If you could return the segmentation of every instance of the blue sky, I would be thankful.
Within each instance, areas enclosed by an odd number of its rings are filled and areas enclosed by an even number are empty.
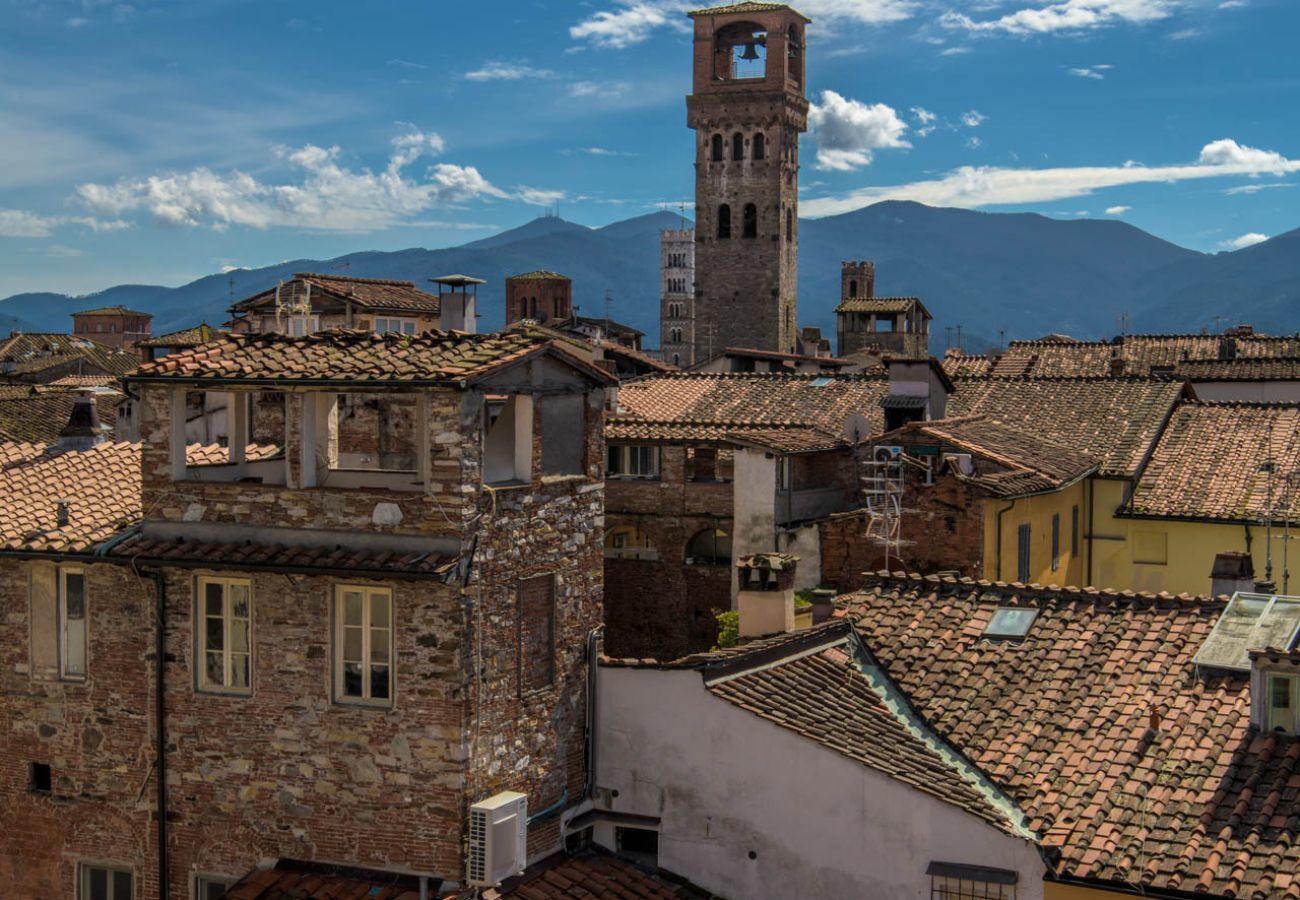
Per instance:
[[[450,246],[524,222],[554,202],[569,220],[596,226],[692,198],[692,142],[684,120],[691,54],[684,0],[292,2],[285,0],[0,0],[0,296],[30,289],[85,293],[119,283],[179,284],[228,266],[254,267],[302,257],[324,258],[356,250]],[[1300,67],[1294,43],[1300,31],[1300,5],[1290,0],[808,0],[795,5],[813,18],[808,53],[814,128],[803,143],[802,214],[826,215],[894,197],[998,211],[1027,209],[1058,217],[1120,217],[1175,243],[1207,251],[1229,248],[1300,227]]]

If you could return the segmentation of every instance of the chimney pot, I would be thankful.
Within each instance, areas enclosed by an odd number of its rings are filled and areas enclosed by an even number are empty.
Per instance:
[[[61,498],[56,501],[56,527],[63,528],[68,526],[70,518],[70,506],[67,500]]]
[[[82,393],[76,398],[68,421],[59,434],[57,446],[67,450],[87,450],[103,442],[104,438],[94,396],[90,393]]]

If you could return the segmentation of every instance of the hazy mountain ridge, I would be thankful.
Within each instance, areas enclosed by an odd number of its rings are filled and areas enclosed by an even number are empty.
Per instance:
[[[1179,247],[1118,220],[1057,220],[1030,213],[990,213],[929,207],[911,202],[885,202],[833,218],[800,221],[800,324],[817,325],[833,336],[841,260],[874,259],[877,265],[877,295],[919,295],[935,316],[932,351],[943,352],[947,329],[961,324],[968,349],[1005,338],[1030,338],[1059,331],[1083,338],[1110,337],[1125,314],[1133,330],[1153,332],[1199,330],[1247,320],[1263,331],[1286,334],[1300,330],[1300,229],[1233,253],[1205,254]],[[505,277],[544,267],[574,279],[575,302],[583,314],[604,316],[606,291],[612,295],[611,317],[646,331],[648,345],[658,344],[659,230],[683,227],[679,215],[661,211],[594,229],[549,217],[459,247],[359,252],[328,260],[295,260],[260,269],[210,275],[176,288],[123,284],[83,298],[47,293],[15,295],[0,302],[0,327],[68,331],[72,310],[119,303],[153,312],[155,334],[203,321],[223,323],[228,305],[304,270],[411,280],[424,287],[430,277],[457,272],[486,279],[479,296],[483,330],[501,326]]]

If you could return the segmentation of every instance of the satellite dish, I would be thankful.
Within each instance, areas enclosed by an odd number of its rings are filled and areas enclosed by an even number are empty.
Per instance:
[[[850,413],[845,420],[843,428],[843,434],[846,439],[855,443],[867,440],[872,436],[872,426],[870,421],[860,413]]]

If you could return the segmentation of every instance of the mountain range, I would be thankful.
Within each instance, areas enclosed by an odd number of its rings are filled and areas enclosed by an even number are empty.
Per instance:
[[[874,259],[878,296],[919,296],[934,315],[931,349],[938,354],[955,341],[959,326],[964,348],[976,352],[1009,338],[1035,338],[1054,331],[1082,338],[1108,337],[1123,329],[1132,332],[1183,332],[1247,322],[1264,333],[1300,332],[1300,228],[1238,251],[1208,254],[1182,248],[1118,220],[1058,220],[1031,213],[986,213],[890,200],[839,216],[800,222],[799,321],[833,336],[841,260]],[[423,286],[430,277],[456,272],[486,279],[480,293],[481,331],[501,327],[506,276],[542,268],[562,272],[574,280],[574,300],[581,314],[614,319],[646,332],[646,346],[658,345],[659,230],[683,227],[680,216],[660,211],[593,229],[551,216],[455,248],[357,252],[329,260],[291,260],[272,266],[210,275],[181,286],[121,285],[79,298],[55,293],[25,293],[0,300],[0,330],[68,331],[73,310],[119,304],[153,313],[155,335],[202,322],[223,323],[229,305],[303,271],[411,280]]]

